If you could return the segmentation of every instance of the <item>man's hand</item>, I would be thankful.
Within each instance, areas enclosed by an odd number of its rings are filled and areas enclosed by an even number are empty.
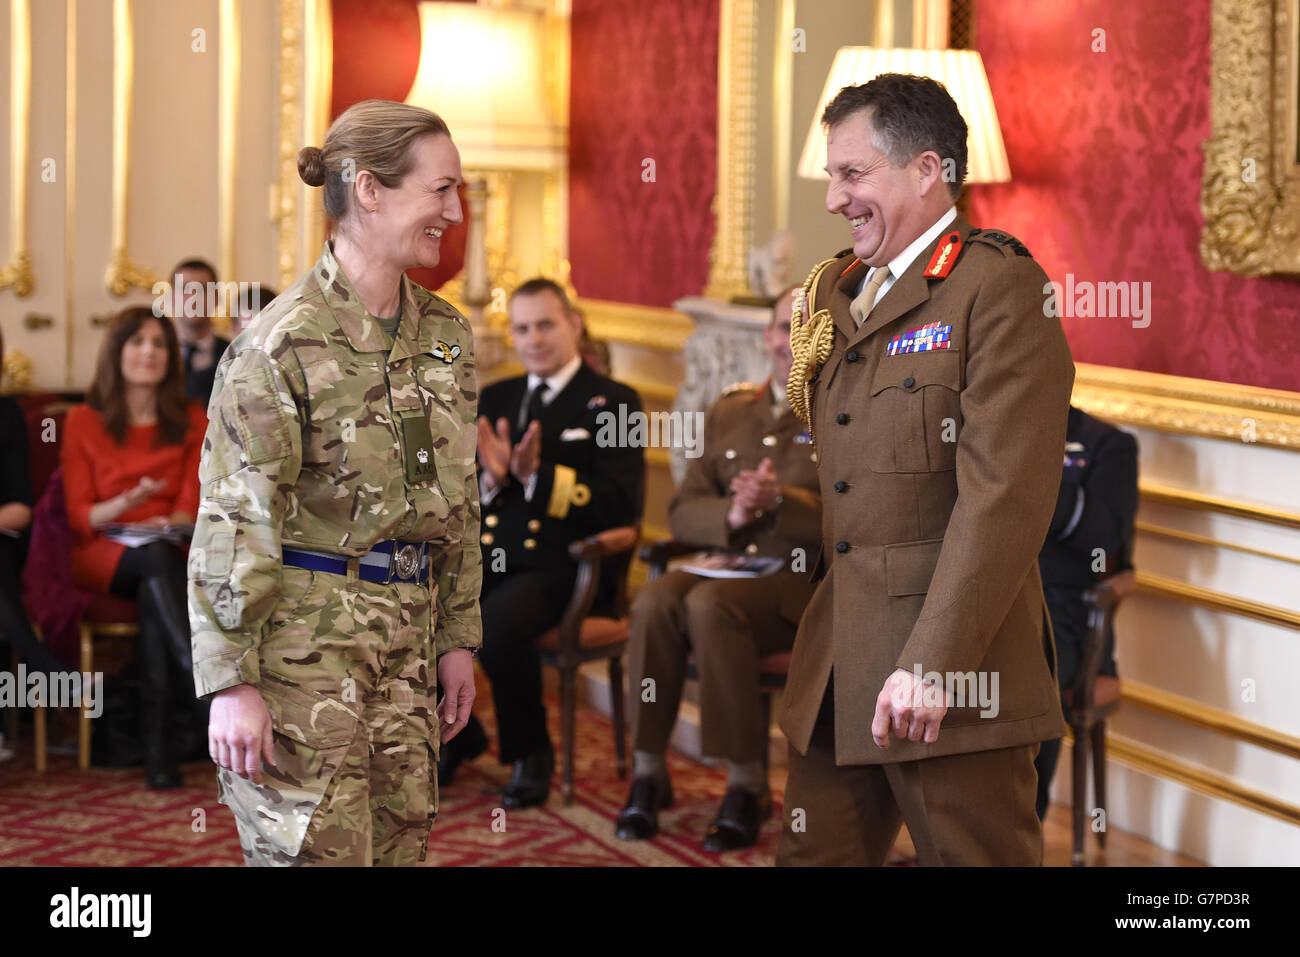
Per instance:
[[[504,418],[498,418],[495,432],[487,417],[480,416],[477,421],[478,431],[477,455],[481,466],[488,477],[492,487],[499,486],[504,480],[509,470],[512,449],[509,437],[509,422]]]
[[[218,692],[213,698],[210,711],[209,736],[209,752],[214,763],[256,783],[261,784],[261,757],[275,767],[271,719],[263,699],[255,687],[249,684],[240,684]]]
[[[756,470],[742,470],[732,481],[730,487],[735,501],[743,507],[760,512],[768,512],[776,507],[780,488],[771,458],[764,458]]]
[[[541,429],[539,421],[533,420],[510,455],[510,471],[519,482],[526,485],[540,467]]]
[[[464,648],[456,648],[443,653],[437,660],[438,681],[444,695],[437,709],[440,732],[440,742],[444,743],[455,737],[467,724],[476,695],[473,673],[473,660],[470,651]]]
[[[947,712],[944,688],[926,684],[913,672],[898,669],[889,676],[877,698],[875,713],[871,727],[873,739],[880,748],[887,749],[891,732],[899,739],[930,744],[937,741],[940,724]]]

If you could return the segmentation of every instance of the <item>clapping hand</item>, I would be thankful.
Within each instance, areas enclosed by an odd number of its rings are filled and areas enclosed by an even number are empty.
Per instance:
[[[478,438],[477,453],[480,464],[494,488],[503,482],[510,469],[512,450],[509,434],[509,424],[506,418],[498,418],[495,431],[487,418],[481,415],[478,419]]]

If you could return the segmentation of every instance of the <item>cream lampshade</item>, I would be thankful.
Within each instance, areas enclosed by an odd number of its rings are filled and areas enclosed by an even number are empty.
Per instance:
[[[978,52],[969,50],[944,50],[855,47],[844,47],[837,51],[808,133],[798,168],[799,177],[826,180],[826,134],[819,119],[826,106],[843,87],[863,84],[881,73],[902,73],[928,76],[942,83],[953,97],[968,126],[968,183],[993,183],[1010,181],[1010,171],[989,84]]]
[[[419,70],[405,102],[431,109],[447,122],[465,168],[479,170],[545,170],[559,167],[564,160],[565,133],[548,106],[543,58],[543,13],[532,9],[492,7],[456,2],[424,2],[419,5],[422,40]]]

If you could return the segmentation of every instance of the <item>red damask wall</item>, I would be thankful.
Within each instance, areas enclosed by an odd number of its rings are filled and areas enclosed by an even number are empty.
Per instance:
[[[331,9],[333,24],[333,60],[331,121],[354,103],[367,99],[404,100],[415,78],[420,59],[422,45],[418,10],[419,0],[332,0]],[[432,290],[437,290],[459,272],[464,262],[469,216],[462,188],[461,197],[466,219],[463,223],[446,231],[442,243],[441,261],[436,269],[414,269],[407,271],[410,278]]]
[[[1011,184],[972,187],[971,218],[978,225],[1001,227],[1022,239],[1053,280],[1151,282],[1151,324],[1134,329],[1128,319],[1062,319],[1077,361],[1300,391],[1300,281],[1274,278],[1251,279],[1206,271],[1199,258],[1202,143],[1209,135],[1210,0],[978,0],[975,42],[983,57],[1000,118],[1012,172]],[[1095,28],[1105,29],[1105,52],[1092,52]]]
[[[711,208],[716,178],[718,0],[573,0],[570,138],[570,254],[573,284],[581,296],[666,307],[680,296],[700,293],[706,284],[714,218]],[[646,182],[648,163],[653,160],[654,182]]]

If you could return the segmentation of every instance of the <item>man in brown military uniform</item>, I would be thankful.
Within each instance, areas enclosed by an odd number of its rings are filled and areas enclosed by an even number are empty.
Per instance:
[[[1036,562],[1056,501],[1073,368],[1059,320],[1044,316],[1045,275],[1022,244],[1004,234],[974,229],[952,207],[966,170],[966,126],[946,89],[931,79],[888,74],[838,93],[821,118],[828,129],[828,211],[844,216],[852,229],[853,251],[816,270],[794,335],[790,401],[797,411],[810,409],[825,504],[820,582],[803,618],[792,657],[781,722],[792,746],[779,864],[880,864],[905,820],[922,864],[1041,864],[1043,835],[1035,812],[1034,758],[1039,743],[1063,733],[1046,610]]]
[[[664,756],[680,703],[688,654],[693,653],[699,671],[702,751],[728,760],[728,791],[705,839],[705,850],[726,850],[751,845],[772,808],[762,758],[769,732],[760,717],[758,683],[760,658],[790,649],[798,621],[813,589],[807,572],[819,541],[820,511],[816,466],[809,434],[785,403],[784,388],[790,369],[789,333],[792,293],[780,298],[764,338],[772,359],[773,378],[763,386],[746,384],[729,389],[713,406],[705,425],[702,457],[694,458],[669,510],[669,524],[676,539],[749,554],[780,558],[786,566],[770,576],[719,580],[670,570],[641,591],[631,611],[629,648],[630,696],[634,746],[634,775],[627,804],[616,822],[619,838],[644,839],[657,832],[657,811],[673,801]]]

